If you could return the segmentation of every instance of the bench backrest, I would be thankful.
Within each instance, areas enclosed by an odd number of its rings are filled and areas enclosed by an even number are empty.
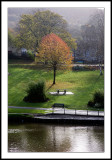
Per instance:
[[[54,103],[52,107],[59,107],[64,108],[64,104],[56,103]]]
[[[56,91],[62,92],[66,92],[66,89],[59,89]]]

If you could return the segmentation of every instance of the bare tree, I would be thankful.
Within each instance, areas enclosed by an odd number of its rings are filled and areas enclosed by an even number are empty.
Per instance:
[[[95,26],[96,34],[96,40],[97,38],[96,43],[97,50],[96,53],[97,59],[99,63],[100,73],[101,76],[102,74],[102,65],[104,62],[104,11],[102,10],[98,10],[95,14],[90,17],[90,19],[89,23]]]
[[[82,54],[83,60],[88,61],[93,61],[95,60],[96,44],[96,34],[95,27],[92,25],[87,24],[82,26],[81,27],[81,38],[78,42],[78,48],[79,50]]]

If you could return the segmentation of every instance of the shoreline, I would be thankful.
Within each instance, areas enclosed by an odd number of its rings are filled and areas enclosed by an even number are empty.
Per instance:
[[[57,124],[68,124],[89,125],[104,125],[104,116],[100,116],[86,115],[77,115],[65,114],[61,114],[52,113],[48,114],[44,114],[46,115],[40,114],[36,114],[32,116],[29,114],[20,115],[16,116],[17,115],[9,116],[8,117],[8,123],[44,123],[48,124],[46,123]]]
[[[50,123],[63,123],[67,124],[65,123],[70,124],[82,124],[86,125],[84,124],[93,125],[104,125],[104,116],[97,116],[83,115],[79,115],[63,114],[57,114],[53,113],[55,114],[50,113],[52,114],[48,114],[41,116],[42,115],[35,117],[34,117],[37,122]]]

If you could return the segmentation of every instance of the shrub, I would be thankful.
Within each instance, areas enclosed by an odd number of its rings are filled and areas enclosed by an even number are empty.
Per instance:
[[[74,71],[92,71],[99,70],[99,66],[90,66],[92,65],[88,66],[88,65],[81,66],[75,65],[77,66],[73,66],[72,69]],[[102,68],[103,70],[103,67]]]
[[[73,66],[72,69],[74,71],[83,71],[85,69],[83,68],[85,67],[81,66],[76,65],[78,66]]]
[[[94,100],[95,106],[102,108],[104,108],[104,93],[99,91],[97,91],[94,95]]]
[[[30,50],[28,50],[27,53],[29,57],[33,60],[35,59],[34,53]]]
[[[38,83],[32,82],[30,83],[26,91],[27,92],[27,96],[26,97],[25,96],[23,100],[27,102],[34,102],[32,103],[40,102],[44,102],[48,100],[48,99],[45,94],[45,82],[43,81],[39,81]]]
[[[95,104],[94,103],[92,100],[90,100],[87,105],[88,107],[91,106],[89,107],[94,107]]]
[[[90,100],[87,105],[87,106],[99,108],[104,108],[104,92],[98,91],[96,91],[93,96],[93,100]]]

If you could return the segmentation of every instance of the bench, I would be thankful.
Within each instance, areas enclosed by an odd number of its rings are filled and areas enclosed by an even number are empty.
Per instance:
[[[54,113],[54,109],[55,107],[59,108],[63,108],[64,110],[64,115],[65,113],[65,109],[64,104],[58,103],[54,103],[52,107],[53,111],[52,109],[52,113]]]
[[[63,93],[66,94],[66,89],[62,90],[58,89],[57,92],[58,95],[60,91],[61,92],[65,92]]]
[[[54,103],[52,107],[52,108],[59,107],[60,108],[64,108],[64,104],[58,103]]]

